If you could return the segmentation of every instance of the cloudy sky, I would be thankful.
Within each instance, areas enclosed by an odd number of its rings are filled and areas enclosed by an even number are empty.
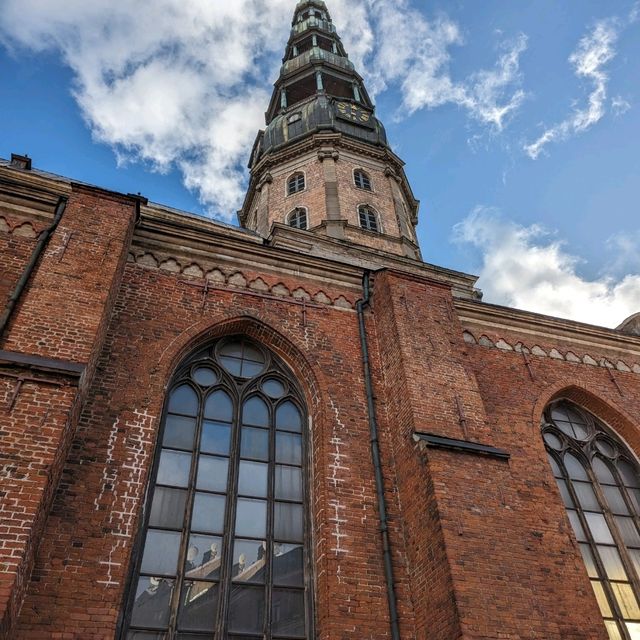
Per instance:
[[[427,262],[478,274],[487,301],[613,327],[640,307],[640,1],[624,0],[329,0],[329,8],[346,46],[375,99],[395,151],[407,162],[407,172],[422,206],[419,233]],[[245,162],[264,114],[286,41],[295,0],[0,0],[0,157],[28,152],[37,167],[124,192],[141,192],[154,201],[233,222],[246,184]]]

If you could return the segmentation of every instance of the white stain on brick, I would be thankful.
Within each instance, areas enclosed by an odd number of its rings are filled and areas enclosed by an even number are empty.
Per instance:
[[[109,467],[114,463],[114,453],[120,426],[120,417],[114,424],[109,439],[101,492],[95,503],[97,510],[111,484],[112,488],[111,506],[108,517],[107,523],[114,541],[107,559],[99,562],[105,569],[106,574],[103,579],[96,582],[107,587],[119,587],[120,583],[114,576],[114,571],[119,569],[122,563],[113,560],[126,548],[134,534],[134,524],[144,495],[143,476],[148,460],[148,452],[151,448],[152,427],[155,417],[144,411],[134,410],[132,418],[124,422],[124,434],[126,455],[123,463],[110,472]]]
[[[329,465],[329,480],[335,490],[346,481],[346,475],[351,470],[344,464],[348,457],[341,452],[343,443],[339,433],[347,428],[341,420],[338,409],[332,398],[329,398],[331,407],[335,415],[332,436],[330,440],[333,449],[330,453],[331,461]],[[344,532],[344,526],[347,522],[343,512],[346,508],[338,498],[329,499],[329,507],[332,512],[329,517],[329,521],[332,527],[331,535],[334,540],[334,545],[331,550],[337,554],[347,553],[344,543],[347,536]]]

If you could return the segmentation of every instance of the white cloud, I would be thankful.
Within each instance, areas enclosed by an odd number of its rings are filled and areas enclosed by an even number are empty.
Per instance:
[[[293,0],[89,0],[3,0],[0,15],[0,42],[20,54],[24,48],[41,53],[58,53],[74,74],[73,94],[95,139],[112,147],[120,162],[141,161],[160,173],[179,168],[188,187],[196,191],[214,215],[230,220],[241,201],[246,182],[246,163],[257,130],[265,125],[263,117],[287,37],[294,6]],[[429,22],[422,13],[410,9],[407,0],[332,0],[329,7],[351,57],[370,83],[374,94],[391,86],[401,89],[406,112],[449,104],[460,105],[478,122],[500,129],[524,97],[521,91],[511,88],[519,82],[518,60],[527,43],[522,36],[503,51],[494,70],[481,71],[458,83],[449,74],[450,47],[462,43],[458,26],[444,16]]]
[[[495,210],[484,207],[479,207],[453,229],[456,242],[470,244],[481,252],[482,258],[479,285],[485,293],[485,301],[608,327],[615,327],[632,314],[640,311],[640,275],[628,272],[616,276],[606,276],[591,280],[580,276],[577,269],[580,259],[566,251],[564,244],[538,225],[525,227],[505,219]]]
[[[566,139],[573,135],[583,133],[601,120],[606,112],[609,77],[605,70],[606,65],[616,56],[615,45],[619,36],[620,26],[616,19],[598,21],[592,31],[581,39],[577,48],[571,55],[569,60],[578,78],[587,80],[592,86],[587,105],[580,109],[575,109],[571,115],[557,125],[547,129],[532,143],[525,145],[524,150],[531,159],[537,159],[548,144]]]
[[[466,109],[473,118],[484,124],[493,126],[498,130],[502,129],[508,116],[520,106],[525,96],[524,92],[517,88],[520,82],[519,60],[528,45],[524,34],[503,46],[504,50],[494,69],[480,71],[463,80],[456,81],[450,75],[451,47],[464,44],[459,26],[444,15],[430,22],[422,13],[410,8],[406,0],[398,0],[394,3],[373,0],[372,13],[378,28],[378,45],[373,58],[373,88],[378,92],[392,85],[399,85],[404,99],[399,113],[410,114],[422,108],[433,109],[450,103]]]
[[[631,104],[625,99],[620,96],[617,96],[612,99],[611,104],[612,111],[614,115],[619,116],[624,114],[631,109]]]

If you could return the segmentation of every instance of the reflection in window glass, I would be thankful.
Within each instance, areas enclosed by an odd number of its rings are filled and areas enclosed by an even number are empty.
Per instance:
[[[640,632],[640,609],[636,593],[628,571],[632,565],[640,576],[640,535],[636,523],[640,502],[636,493],[640,484],[640,471],[635,463],[614,456],[625,450],[624,444],[593,415],[565,400],[553,404],[546,412],[544,438],[549,451],[558,449],[557,442],[563,438],[567,449],[561,465],[550,454],[549,459],[571,522],[609,637],[613,640],[627,638],[621,631],[625,626],[629,637],[635,640],[634,633]]]
[[[154,472],[148,492],[151,498],[144,511],[148,513],[126,613],[122,638],[142,640],[260,640],[268,638],[308,638],[306,572],[304,482],[303,459],[304,405],[294,379],[280,360],[248,339],[242,337],[225,339],[198,350],[180,366],[169,388]]]

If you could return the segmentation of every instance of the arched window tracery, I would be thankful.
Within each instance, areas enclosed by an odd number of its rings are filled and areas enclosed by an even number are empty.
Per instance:
[[[276,356],[244,337],[225,338],[189,357],[175,375],[169,389],[149,491],[141,552],[136,563],[122,637],[127,640],[193,640],[310,638],[309,562],[305,461],[305,405],[296,380]]]
[[[611,640],[639,640],[640,633],[640,465],[624,443],[593,414],[566,400],[561,400],[551,404],[545,412],[542,430],[552,470],[573,529],[608,633]]]

